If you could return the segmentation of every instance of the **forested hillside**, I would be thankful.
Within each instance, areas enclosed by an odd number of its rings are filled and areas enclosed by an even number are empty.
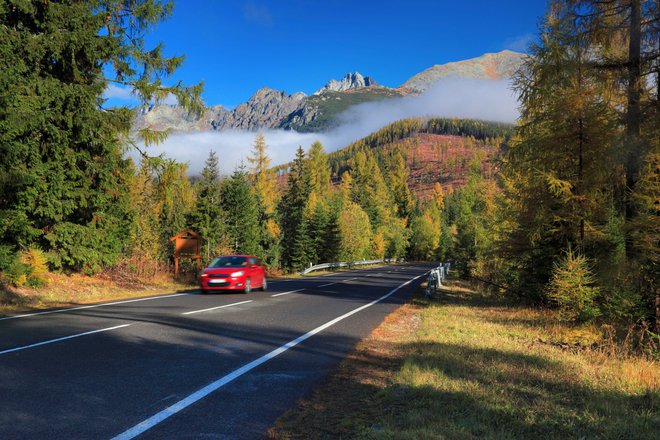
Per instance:
[[[463,119],[412,119],[399,121],[330,155],[319,142],[299,148],[292,164],[273,168],[268,153],[268,139],[257,133],[247,163],[222,180],[218,173],[218,158],[212,153],[200,178],[191,180],[186,165],[164,157],[149,157],[144,150],[139,164],[126,158],[126,150],[135,148],[128,135],[134,112],[124,108],[105,109],[102,94],[109,82],[129,86],[146,106],[172,95],[192,114],[202,112],[201,85],[168,87],[165,80],[182,64],[182,57],[165,58],[160,47],[145,49],[144,34],[172,11],[169,4],[153,0],[132,1],[52,2],[36,1],[0,2],[0,267],[3,283],[12,286],[37,286],[45,282],[44,272],[118,272],[144,278],[169,269],[172,256],[170,237],[189,227],[203,235],[205,260],[222,253],[252,253],[262,256],[271,271],[294,272],[316,262],[376,258],[454,261],[462,276],[484,280],[515,299],[560,309],[563,318],[572,322],[596,320],[633,327],[638,342],[657,343],[660,326],[660,124],[658,27],[660,20],[658,1],[553,1],[514,83],[522,114],[516,126]],[[147,145],[162,141],[167,133],[140,130]]]

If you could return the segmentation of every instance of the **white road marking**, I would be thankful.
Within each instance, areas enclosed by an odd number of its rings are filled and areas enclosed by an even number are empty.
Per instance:
[[[42,342],[20,347],[0,351],[0,355],[2,355],[13,352],[27,349],[58,342],[70,339],[102,332],[109,331],[130,326],[131,324],[125,324],[112,327],[82,333],[51,340]]]
[[[285,292],[271,295],[271,297],[276,297],[293,293],[299,292],[306,289],[302,288],[304,289],[301,289]]]
[[[248,301],[243,301],[241,302],[224,305],[210,308],[182,313],[180,314],[185,315],[190,315],[192,314],[205,312],[215,310],[229,307],[248,303],[253,302],[253,300],[246,300]]]
[[[333,285],[350,281],[351,281],[356,279],[360,277],[356,277],[348,279],[338,281],[336,282],[316,286],[320,288],[325,287],[327,287]]]
[[[40,315],[59,313],[84,309],[88,309],[127,303],[145,301],[188,295],[188,293],[180,293],[178,294],[166,295],[160,296],[119,301],[108,303],[98,304],[71,308],[54,310],[39,312],[17,315],[5,317],[0,318],[0,321],[14,319],[29,317]]]
[[[224,376],[191,394],[185,398],[132,427],[112,439],[113,440],[130,440],[136,437],[184,409],[209,395],[229,383],[259,366],[292,348],[309,338],[343,320],[386,299],[408,284],[426,275],[422,274],[400,285],[383,296],[367,304],[357,308],[326,323],[306,333],[259,358]]]

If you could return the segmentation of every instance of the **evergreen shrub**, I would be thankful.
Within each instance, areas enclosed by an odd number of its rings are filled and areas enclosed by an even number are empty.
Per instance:
[[[594,302],[599,293],[599,288],[594,285],[595,278],[588,260],[584,255],[574,252],[569,248],[559,262],[555,263],[551,279],[546,288],[546,294],[549,300],[559,308],[562,319],[569,321],[589,321],[600,315],[600,310]]]

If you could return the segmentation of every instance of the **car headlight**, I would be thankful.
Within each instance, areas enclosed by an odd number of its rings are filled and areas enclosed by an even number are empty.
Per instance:
[[[239,277],[244,275],[245,273],[245,271],[238,271],[230,274],[231,277]]]

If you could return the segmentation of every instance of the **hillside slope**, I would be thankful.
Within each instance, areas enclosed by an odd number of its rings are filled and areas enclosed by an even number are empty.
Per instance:
[[[465,119],[431,118],[433,119],[416,118],[397,121],[341,150],[330,154],[329,159],[335,179],[339,179],[342,173],[350,168],[351,160],[358,151],[370,150],[378,160],[382,168],[386,167],[386,157],[399,153],[403,155],[410,170],[408,185],[419,198],[427,198],[432,192],[437,181],[446,189],[463,186],[467,180],[471,167],[478,167],[485,177],[494,177],[498,171],[497,157],[513,132],[513,125],[502,123]]]

